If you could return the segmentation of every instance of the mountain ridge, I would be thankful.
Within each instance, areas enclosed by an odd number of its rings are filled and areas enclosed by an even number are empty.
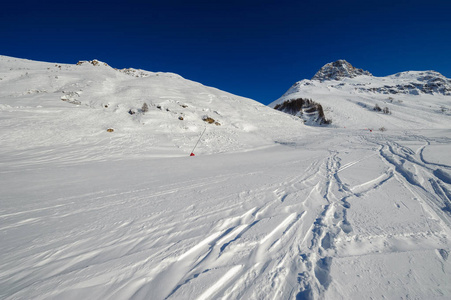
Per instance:
[[[383,77],[376,77],[365,71],[355,68],[344,60],[340,60],[335,63],[330,63],[321,68],[311,80],[306,79],[296,82],[278,99],[268,105],[274,108],[286,102],[302,99],[309,99],[323,106],[326,118],[332,119],[333,123],[338,126],[369,127],[380,127],[388,123],[393,128],[401,128],[405,126],[413,128],[419,125],[426,128],[438,126],[445,126],[450,113],[451,93],[451,80],[436,71],[406,71]],[[394,115],[378,116],[374,117],[373,113],[378,107],[384,107],[388,111],[394,112]],[[301,116],[307,124],[314,125],[324,124],[323,120],[316,118],[313,123]],[[294,115],[304,115],[300,112],[290,113]]]

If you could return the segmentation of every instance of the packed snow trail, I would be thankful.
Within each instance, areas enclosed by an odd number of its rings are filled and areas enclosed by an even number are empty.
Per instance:
[[[439,139],[426,131],[424,135],[375,133],[352,130],[326,130],[314,136],[282,141],[277,145],[252,151],[191,157],[134,159],[86,162],[76,165],[54,162],[34,168],[29,165],[9,169],[1,174],[2,207],[0,213],[0,297],[7,299],[217,299],[337,299],[392,298],[448,299],[451,295],[450,235],[451,163],[442,153],[443,149],[451,150],[451,132],[444,131]]]

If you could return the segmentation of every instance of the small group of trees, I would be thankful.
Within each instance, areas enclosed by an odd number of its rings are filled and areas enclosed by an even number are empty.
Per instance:
[[[143,103],[143,104],[140,111],[141,111],[142,114],[144,114],[149,111],[149,107],[147,103]],[[131,109],[127,112],[131,115],[137,114],[136,113],[137,111],[135,109]]]
[[[332,120],[330,119],[326,119],[322,106],[318,103],[317,102],[316,107],[317,109],[320,122],[320,125],[324,125],[322,124],[328,125],[332,123]]]
[[[307,114],[312,114],[316,112],[318,113],[318,117],[317,122],[321,125],[325,125],[333,123],[331,119],[326,119],[323,108],[319,103],[315,102],[311,99],[297,98],[298,99],[293,99],[285,101],[283,103],[275,105],[274,109],[290,114],[295,115],[303,115],[304,111]]]
[[[378,104],[376,104],[373,109],[375,111],[379,112],[383,112],[385,114],[391,114],[391,113],[388,107],[381,108]]]
[[[147,103],[143,103],[141,110],[143,114],[149,111],[149,107],[148,107]]]

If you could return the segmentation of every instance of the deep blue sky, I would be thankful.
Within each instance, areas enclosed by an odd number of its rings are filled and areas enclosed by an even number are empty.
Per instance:
[[[152,71],[175,72],[186,78],[267,104],[277,99],[296,81],[312,77],[318,69],[327,63],[339,59],[345,59],[356,67],[368,70],[376,76],[383,76],[409,70],[435,70],[451,78],[451,0],[408,0],[295,1],[273,0],[245,1],[225,0],[183,1],[178,0],[144,1],[139,0],[81,1],[64,0],[54,1],[31,1],[9,0],[0,7],[0,54],[17,57],[50,62],[75,63],[80,60],[99,59],[116,68],[132,67]]]

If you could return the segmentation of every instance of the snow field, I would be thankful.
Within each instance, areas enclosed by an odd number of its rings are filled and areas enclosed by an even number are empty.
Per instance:
[[[431,99],[434,105],[445,98],[405,97],[403,113],[384,116],[363,108],[383,98],[339,92],[325,104],[335,116],[332,128],[305,127],[299,120],[252,101],[192,82],[170,73],[155,73],[138,70],[118,71],[104,65],[94,66],[88,63],[77,66],[31,62],[1,56],[0,61],[0,223],[0,299],[360,299],[364,298],[447,299],[451,297],[450,283],[451,163],[447,154],[451,146],[451,133],[446,115],[430,111],[418,116],[422,101]],[[204,128],[208,128],[192,158],[188,156]],[[201,118],[207,114],[222,125],[206,124]],[[377,125],[389,127],[387,132],[366,130]],[[149,112],[140,112],[143,102],[149,103]],[[332,106],[338,100],[343,106]]]
[[[400,137],[368,135],[351,135],[345,130],[340,135],[325,133],[321,141],[303,146],[305,140],[253,151],[193,157],[132,159],[88,162],[67,166],[53,162],[46,167],[2,173],[2,211],[0,216],[2,237],[1,262],[2,298],[73,299],[85,296],[102,299],[124,298],[131,299],[211,299],[220,297],[256,299],[324,297],[330,299],[356,299],[362,296],[375,297],[403,297],[445,299],[451,292],[449,288],[449,262],[439,254],[450,252],[449,216],[431,184],[417,185],[411,183],[407,172],[387,157],[408,158],[417,165],[417,182],[426,175],[449,192],[449,185],[437,178],[418,154],[393,141]]]

